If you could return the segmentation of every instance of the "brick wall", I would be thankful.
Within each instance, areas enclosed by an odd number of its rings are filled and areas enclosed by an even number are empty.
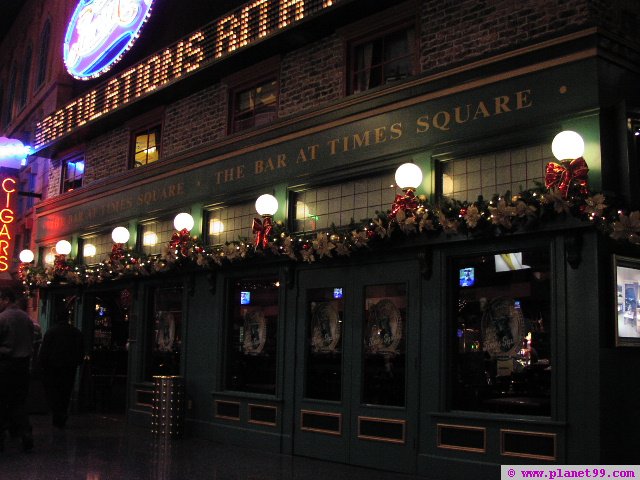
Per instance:
[[[299,49],[285,56],[281,65],[279,111],[278,113],[280,117],[300,112],[307,109],[320,106],[332,100],[340,98],[344,93],[344,67],[345,63],[343,42],[337,34]]]
[[[195,93],[168,106],[165,113],[162,136],[162,156],[169,156],[191,148],[223,138],[226,134],[227,116],[227,86],[222,84],[218,84]]]
[[[87,144],[85,151],[85,175],[83,181],[83,186],[86,186],[98,180],[123,171],[127,169],[128,165],[130,134],[127,129],[121,127],[93,140]]]

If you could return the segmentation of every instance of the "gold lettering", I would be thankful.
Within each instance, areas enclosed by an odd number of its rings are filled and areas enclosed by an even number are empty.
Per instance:
[[[530,88],[526,90],[516,92],[516,101],[517,109],[519,110],[524,108],[528,108],[532,106],[531,92]]]
[[[202,32],[197,32],[189,38],[186,50],[186,57],[191,60],[187,61],[184,66],[186,72],[192,71],[198,68],[200,64],[204,59],[204,52],[202,47],[197,44],[204,40],[204,36]],[[194,44],[198,45],[194,47]]]
[[[483,101],[480,101],[477,107],[476,112],[473,119],[477,119],[481,116],[485,117],[485,118],[490,116],[490,114],[486,106]]]
[[[496,115],[507,112],[510,112],[511,110],[508,106],[509,100],[509,96],[504,95],[506,96],[495,97],[495,113]]]
[[[11,236],[8,230],[8,226],[5,222],[4,224],[3,222],[2,227],[0,227],[0,237],[6,237],[11,240]]]
[[[336,148],[339,141],[339,139],[333,139],[326,142],[329,144],[330,148],[330,155],[335,155],[336,153]]]
[[[429,120],[429,116],[427,115],[423,115],[418,118],[416,122],[417,124],[416,133],[423,133],[430,129]]]
[[[319,147],[319,145],[317,144],[315,144],[308,147],[309,151],[311,154],[311,160],[316,160],[317,158],[317,151]]]
[[[361,135],[357,133],[353,134],[353,147],[354,149],[359,148],[363,146],[369,146],[370,142],[370,131],[368,130]]]
[[[471,105],[467,103],[466,108],[466,118],[463,120],[461,117],[461,108],[463,107],[457,106],[454,109],[454,116],[456,123],[462,124],[468,121],[470,117],[470,113]]]
[[[307,161],[305,150],[304,148],[300,148],[299,151],[298,155],[296,159],[296,163],[303,163]]]
[[[398,122],[391,125],[390,129],[391,135],[391,140],[395,140],[401,137],[402,135],[402,124]]]
[[[451,119],[451,114],[447,111],[440,111],[435,114],[433,118],[433,126],[438,129],[442,131],[447,131],[451,128],[449,126]]]
[[[0,221],[6,223],[10,223],[14,221],[14,213],[10,208],[7,208],[0,210]],[[9,202],[7,199],[7,207]]]
[[[261,38],[267,35],[268,31],[268,0],[255,0],[253,3],[249,4],[242,9],[241,16],[240,36],[239,46],[246,46],[252,38]],[[250,32],[250,21],[251,11],[257,8],[258,10],[252,14],[258,15],[257,28],[257,36],[255,32]]]
[[[276,168],[282,168],[287,166],[286,163],[286,155],[284,154],[278,154],[277,157],[277,164]]]
[[[376,144],[385,142],[386,140],[386,127],[379,127],[374,129],[375,135],[375,142]]]
[[[241,23],[235,15],[231,15],[218,21],[217,28],[215,54],[215,58],[219,58],[225,53],[234,51],[238,46],[238,36],[237,32]]]
[[[8,256],[0,256],[0,271],[7,271],[9,267],[9,266],[7,262],[8,260]]]

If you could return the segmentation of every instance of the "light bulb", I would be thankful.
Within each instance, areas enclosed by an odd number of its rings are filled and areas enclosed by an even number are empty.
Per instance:
[[[582,137],[577,133],[573,131],[562,131],[556,135],[552,142],[552,152],[556,159],[560,160],[575,159],[583,156],[585,147]]]
[[[68,255],[71,251],[71,244],[66,240],[61,240],[56,243],[55,250],[57,254],[62,255]]]
[[[179,213],[174,219],[174,226],[176,230],[180,231],[184,229],[190,231],[194,226],[194,220],[192,216],[188,213]]]
[[[83,246],[83,257],[86,258],[94,257],[95,256],[97,251],[95,245],[91,244],[92,243],[88,243]]]
[[[152,231],[148,231],[143,234],[143,245],[146,246],[154,246],[158,243],[158,238],[156,233]]]
[[[127,228],[120,226],[113,229],[112,234],[112,238],[115,244],[116,243],[123,244],[127,242],[130,238],[130,234]]]
[[[276,198],[272,195],[268,194],[262,194],[256,201],[255,207],[258,214],[262,216],[273,216],[276,212],[278,208],[278,202]]]
[[[398,187],[404,190],[407,189],[417,189],[421,185],[423,176],[420,168],[416,165],[412,163],[404,163],[397,168],[395,175],[395,180]]]
[[[19,253],[19,258],[21,262],[25,263],[29,263],[33,261],[34,259],[34,254],[31,250],[27,249],[23,250]]]
[[[220,234],[224,232],[224,226],[223,222],[218,219],[212,219],[210,222],[209,231],[211,234],[216,235]]]

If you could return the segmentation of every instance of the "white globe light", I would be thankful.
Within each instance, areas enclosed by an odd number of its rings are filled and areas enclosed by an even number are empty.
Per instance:
[[[224,225],[222,221],[218,219],[212,219],[210,222],[209,227],[209,231],[211,234],[216,235],[220,234],[224,232]]]
[[[62,255],[68,255],[71,251],[71,244],[66,240],[61,240],[56,243],[55,249],[57,254]]]
[[[577,133],[573,131],[564,131],[557,134],[553,140],[551,148],[552,148],[552,152],[556,159],[560,160],[575,159],[583,156],[585,147],[582,137]]]
[[[146,246],[155,246],[158,242],[158,238],[156,233],[152,231],[148,231],[143,234],[143,245]]]
[[[278,208],[278,202],[276,198],[272,195],[268,194],[262,194],[256,201],[255,207],[258,214],[263,216],[267,215],[271,216],[275,214]]]
[[[19,258],[21,262],[25,263],[29,263],[33,261],[34,259],[34,254],[31,250],[27,249],[23,250],[19,253]]]
[[[421,185],[423,176],[420,168],[416,165],[412,163],[405,163],[398,167],[395,174],[395,180],[398,187],[404,190],[409,188],[416,189]]]
[[[92,243],[88,243],[83,246],[83,257],[86,258],[94,257],[96,255],[97,251],[95,245],[91,244]]]
[[[118,243],[122,244],[126,243],[129,239],[130,238],[130,234],[127,228],[120,226],[113,229],[112,234],[112,238],[114,242],[114,243]]]
[[[176,230],[180,231],[184,229],[190,231],[194,226],[194,220],[192,216],[188,213],[179,213],[174,219],[174,226]]]

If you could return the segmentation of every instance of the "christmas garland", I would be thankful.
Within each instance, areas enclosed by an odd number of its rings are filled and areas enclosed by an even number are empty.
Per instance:
[[[105,281],[135,276],[146,276],[192,265],[206,269],[259,257],[285,257],[292,260],[311,263],[325,258],[350,256],[353,252],[399,241],[404,237],[424,235],[464,235],[470,238],[497,236],[531,230],[551,221],[574,218],[591,223],[606,235],[614,239],[640,246],[640,210],[627,214],[617,203],[614,196],[589,193],[587,188],[563,189],[552,187],[549,191],[541,185],[536,188],[513,195],[496,196],[488,202],[481,197],[475,202],[462,202],[444,198],[432,206],[424,196],[415,196],[410,192],[404,196],[398,196],[391,209],[357,225],[353,222],[348,228],[320,232],[295,234],[287,231],[281,222],[276,222],[260,240],[243,239],[218,246],[204,246],[186,230],[174,233],[171,240],[160,255],[149,256],[130,250],[124,250],[121,244],[115,244],[110,256],[99,264],[89,266],[76,263],[73,259],[57,255],[53,265],[45,267],[21,264],[17,273],[27,293],[31,293],[35,288],[64,283],[91,285]]]

